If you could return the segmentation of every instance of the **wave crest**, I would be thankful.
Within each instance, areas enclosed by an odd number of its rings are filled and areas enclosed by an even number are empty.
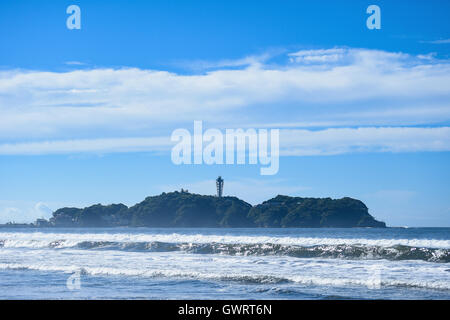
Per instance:
[[[229,255],[258,256],[278,255],[295,257],[300,258],[327,258],[350,259],[367,259],[376,260],[380,259],[393,260],[419,260],[431,262],[450,263],[450,249],[429,248],[398,245],[388,247],[364,245],[353,245],[345,244],[304,246],[275,244],[271,243],[253,244],[219,243],[175,243],[155,241],[147,242],[127,242],[105,241],[89,241],[73,242],[62,239],[47,243],[45,247],[57,249],[72,248],[88,250],[111,250],[149,252],[162,252],[181,251],[196,254],[214,254]],[[0,240],[0,247],[5,245],[5,240]],[[38,245],[35,243],[31,242],[23,245]]]
[[[235,282],[253,284],[273,284],[294,283],[302,285],[334,286],[338,287],[357,286],[372,286],[372,280],[359,278],[340,278],[309,276],[288,276],[237,274],[209,273],[199,272],[189,272],[170,270],[154,270],[122,269],[107,267],[86,267],[80,268],[64,266],[52,266],[41,264],[34,265],[10,264],[0,263],[0,269],[21,270],[35,270],[45,272],[59,272],[70,273],[79,272],[83,275],[104,276],[125,276],[157,278],[176,278],[202,280],[215,280],[229,282]],[[379,283],[380,287],[392,287],[411,288],[441,290],[450,290],[448,283],[440,283],[433,281],[381,279]]]

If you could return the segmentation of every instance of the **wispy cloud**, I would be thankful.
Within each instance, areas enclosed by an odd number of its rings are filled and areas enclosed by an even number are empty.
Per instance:
[[[50,218],[52,214],[53,210],[49,208],[47,204],[43,202],[19,201],[12,201],[0,200],[0,223],[14,222],[19,223],[29,223],[34,221],[39,218]]]
[[[448,44],[450,43],[450,39],[441,39],[439,40],[425,41],[421,41],[424,43],[437,44]]]
[[[217,61],[206,61],[202,60],[196,61],[190,61],[176,64],[185,68],[198,71],[202,71],[214,69],[222,69],[242,67],[255,66],[260,66],[276,55],[280,53],[280,49],[275,51],[269,51],[259,55],[252,55],[237,59],[225,59]]]
[[[324,130],[313,131],[309,130],[281,130],[280,137],[281,155],[294,155],[298,156],[311,155],[329,155],[349,153],[368,152],[407,152],[430,151],[450,151],[450,127],[426,128],[417,128],[374,127],[370,128],[332,128]]]
[[[308,50],[303,50],[296,52],[288,54],[291,62],[311,64],[312,63],[317,63],[321,64],[326,63],[342,61],[348,53],[348,50],[341,48],[336,48],[332,49],[328,49]]]
[[[405,127],[367,127],[365,128],[333,128],[322,130],[284,129],[280,130],[280,152],[282,156],[301,156],[332,155],[348,153],[371,152],[408,152],[431,151],[450,151],[450,127],[423,128]],[[128,152],[169,152],[173,144],[168,137],[147,137],[69,140],[60,140],[19,143],[0,144],[0,155],[25,155],[46,154],[105,153]]]
[[[170,143],[170,137],[138,137],[134,138],[118,138],[96,139],[55,140],[34,142],[18,143],[0,144],[0,155],[26,155],[49,154],[60,154],[83,153],[89,152],[96,153],[132,152],[147,151],[156,151],[169,149]]]
[[[86,63],[78,61],[68,61],[64,63],[67,65],[72,65],[77,66],[86,65]]]

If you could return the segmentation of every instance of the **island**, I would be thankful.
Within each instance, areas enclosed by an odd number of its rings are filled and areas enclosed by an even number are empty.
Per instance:
[[[39,227],[174,227],[245,228],[261,227],[268,228],[319,228],[324,227],[331,228],[336,227],[341,228],[364,227],[386,228],[386,223],[377,220],[369,214],[368,209],[362,201],[347,197],[341,199],[292,197],[281,195],[254,206],[236,197],[226,196],[222,197],[216,196],[195,194],[182,190],[148,197],[141,202],[129,207],[123,204],[116,204],[104,205],[98,204],[83,208],[71,208],[67,207],[56,210],[50,220],[38,219],[33,225]]]

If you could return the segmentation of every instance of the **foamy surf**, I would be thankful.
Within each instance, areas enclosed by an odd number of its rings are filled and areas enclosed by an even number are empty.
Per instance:
[[[165,234],[119,234],[97,233],[82,233],[78,234],[68,233],[44,233],[40,232],[26,233],[6,233],[4,232],[0,234],[0,243],[5,247],[19,247],[40,248],[47,247],[53,243],[59,243],[59,247],[72,247],[82,242],[88,241],[103,242],[148,242],[189,243],[213,243],[236,244],[272,244],[306,246],[329,245],[363,245],[383,247],[392,247],[398,245],[413,247],[436,248],[450,249],[450,240],[428,239],[376,239],[354,238],[336,238],[304,237],[300,236],[296,237],[244,236],[224,235],[184,234],[179,233]]]
[[[4,264],[0,263],[0,269],[31,270],[35,270],[47,272],[57,272],[72,273],[79,272],[84,275],[142,277],[156,278],[160,277],[173,278],[180,278],[200,280],[214,280],[227,282],[229,281],[236,282],[260,284],[277,284],[290,282],[305,285],[332,286],[340,287],[355,286],[376,287],[374,286],[389,287],[420,288],[438,290],[450,290],[450,282],[438,282],[394,280],[386,279],[378,282],[367,275],[367,279],[351,278],[338,278],[306,276],[291,276],[287,275],[283,277],[276,275],[262,275],[235,273],[217,273],[187,272],[183,272],[172,270],[152,270],[126,269],[120,269],[108,267],[100,267],[96,268],[88,267],[84,267],[80,268],[72,266],[68,267],[43,265]]]
[[[450,298],[450,274],[448,265],[450,253],[450,229],[427,230],[398,229],[382,230],[348,229],[325,230],[321,229],[261,229],[257,230],[213,229],[43,229],[1,230],[0,235],[0,281],[13,286],[10,279],[31,284],[36,282],[55,287],[52,292],[63,292],[55,286],[64,285],[67,279],[74,274],[80,274],[82,286],[95,293],[102,292],[102,298],[112,298],[120,296],[166,298],[163,293],[171,292],[171,298],[184,297],[181,292],[197,298],[199,292],[203,292],[203,297],[254,298],[271,298],[278,294],[291,298],[307,297],[390,298]],[[49,294],[33,286],[45,298]],[[19,296],[27,296],[26,291]]]
[[[172,243],[153,241],[155,242],[121,242],[99,241],[86,241],[78,242],[62,240],[53,241],[49,243],[45,241],[38,242],[34,241],[25,242],[3,241],[0,240],[0,247],[11,248],[47,248],[54,249],[75,248],[89,250],[110,250],[125,251],[148,252],[167,252],[178,251],[196,254],[211,254],[253,256],[277,255],[301,258],[312,258],[369,259],[376,260],[380,259],[395,260],[420,260],[432,262],[439,262],[446,263],[450,262],[450,250],[433,248],[413,247],[398,245],[391,247],[384,247],[364,245],[350,245],[346,244],[330,245],[319,245],[309,246],[287,245],[268,243],[259,244],[229,243]]]

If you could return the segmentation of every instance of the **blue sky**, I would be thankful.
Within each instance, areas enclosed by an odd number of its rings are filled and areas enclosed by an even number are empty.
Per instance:
[[[393,226],[450,226],[450,170],[450,30],[448,1],[49,1],[16,1],[0,2],[0,221],[31,221],[63,206],[82,206],[98,203],[122,202],[131,205],[150,195],[183,187],[198,193],[214,194],[214,178],[220,174],[225,177],[225,194],[238,196],[254,204],[278,194],[329,197],[350,196],[364,201],[373,215]],[[177,128],[192,130],[193,120],[202,120],[208,128],[279,128],[281,149],[280,170],[276,176],[261,176],[256,165],[173,165],[170,159],[170,133]],[[81,7],[81,30],[68,30],[66,9],[71,3]],[[371,3],[381,7],[381,30],[368,30],[366,9]]]

